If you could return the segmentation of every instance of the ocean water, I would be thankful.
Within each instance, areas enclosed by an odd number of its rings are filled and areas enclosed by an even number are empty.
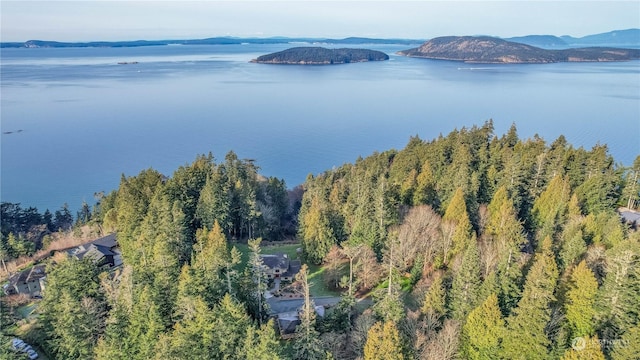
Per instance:
[[[412,135],[428,140],[464,126],[480,125],[493,118],[496,134],[503,134],[514,122],[522,139],[538,134],[549,143],[563,133],[573,145],[587,148],[606,143],[617,162],[629,165],[640,152],[640,61],[613,63],[577,63],[526,65],[487,65],[409,58],[393,55],[407,46],[391,45],[367,47],[389,53],[390,61],[326,66],[296,66],[253,64],[248,62],[257,56],[291,47],[287,45],[224,45],[216,46],[175,46],[124,48],[38,49],[2,49],[0,66],[1,82],[1,200],[54,211],[64,203],[77,210],[83,201],[94,203],[93,193],[117,189],[121,175],[131,176],[150,166],[169,176],[180,166],[193,161],[197,155],[212,152],[219,162],[230,149],[240,157],[254,159],[264,175],[284,178],[289,188],[302,183],[308,174],[315,174],[377,151],[403,148]],[[119,61],[138,64],[119,65]]]

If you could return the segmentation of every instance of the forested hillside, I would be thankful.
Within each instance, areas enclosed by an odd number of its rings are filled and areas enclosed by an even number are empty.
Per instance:
[[[588,150],[573,147],[561,136],[549,145],[539,137],[520,141],[514,125],[506,135],[495,137],[491,121],[482,126],[458,130],[430,141],[412,138],[404,150],[379,153],[307,179],[301,212],[299,236],[309,261],[325,262],[332,246],[339,243],[346,257],[353,253],[374,252],[379,271],[367,271],[361,254],[362,266],[356,266],[355,285],[366,289],[376,284],[367,278],[373,273],[387,281],[373,308],[378,325],[371,328],[368,341],[378,341],[374,347],[364,347],[364,359],[379,359],[392,354],[398,358],[449,359],[454,357],[484,359],[604,358],[625,359],[638,350],[638,304],[640,300],[640,235],[622,223],[616,211],[618,204],[634,204],[638,197],[639,156],[630,170],[616,165],[604,144]],[[390,328],[396,328],[402,341],[389,341]]]
[[[640,155],[631,168],[616,164],[604,144],[588,150],[571,146],[562,135],[550,144],[541,138],[519,139],[514,125],[505,135],[496,135],[491,121],[480,127],[464,128],[428,141],[413,136],[403,150],[387,150],[308,178],[302,189],[287,190],[283,180],[261,177],[254,162],[230,153],[218,164],[211,155],[199,157],[167,178],[151,168],[133,177],[122,177],[119,189],[103,197],[91,216],[91,223],[105,233],[116,232],[125,265],[111,272],[100,272],[91,262],[56,258],[48,264],[47,288],[38,307],[39,319],[25,335],[55,359],[557,359],[635,359],[640,352],[640,265],[640,233],[620,220],[618,206],[635,207],[640,191]],[[304,263],[321,268],[326,287],[342,291],[342,300],[321,318],[306,301],[294,339],[281,340],[269,315],[263,291],[267,287],[260,261],[261,239],[275,241],[294,236],[300,241]],[[302,293],[309,293],[308,267],[304,265],[297,279]],[[241,259],[240,245],[248,249],[247,259]],[[3,324],[14,321],[3,316]]]
[[[640,51],[636,49],[628,49],[605,47],[594,47],[555,49],[547,49],[492,37],[484,36],[447,36],[432,39],[426,42],[419,47],[398,52],[398,54],[415,57],[444,60],[461,61],[472,63],[536,63],[577,62],[620,61],[627,61],[640,58]]]

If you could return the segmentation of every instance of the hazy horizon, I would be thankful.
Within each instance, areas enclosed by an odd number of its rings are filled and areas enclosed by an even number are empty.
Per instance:
[[[147,41],[166,41],[199,40],[219,38],[254,39],[276,39],[280,38],[285,39],[331,39],[340,40],[350,38],[364,38],[388,40],[428,40],[436,37],[411,38],[405,37],[386,37],[364,36],[350,36],[352,35],[328,37],[328,36],[323,37],[317,36],[285,36],[281,35],[265,36],[245,36],[223,35],[210,35],[212,36],[194,37],[189,38],[185,37],[179,38],[174,37],[156,38],[142,38],[122,40],[121,39],[107,40],[92,40],[64,41],[57,39],[30,39],[22,41],[0,41],[8,43],[18,43],[30,41],[54,41],[68,43],[80,43],[103,42],[115,43],[122,42]],[[611,32],[633,30],[640,30],[640,28],[628,28],[624,29],[613,29],[598,33],[588,34],[579,37],[567,34],[563,35],[543,34],[528,34],[515,36],[495,37],[502,38],[512,38],[530,36],[558,36],[556,37],[570,36],[577,39],[588,36],[603,34]],[[458,34],[452,36],[496,36],[491,34]]]
[[[286,37],[333,38],[358,37],[424,39],[448,35],[486,35],[502,37],[512,37],[528,35],[546,35],[582,37],[588,35],[640,27],[640,1],[402,1],[398,2],[376,1],[191,1],[184,2],[165,1],[1,1],[1,42],[21,42],[31,40],[43,40],[71,42],[194,39],[226,36],[267,38],[279,36]]]

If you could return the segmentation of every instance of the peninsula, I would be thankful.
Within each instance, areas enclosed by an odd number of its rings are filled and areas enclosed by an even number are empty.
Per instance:
[[[458,61],[473,63],[540,63],[626,61],[640,58],[640,49],[628,49],[605,47],[592,47],[555,50],[544,49],[524,44],[486,36],[475,37],[471,36],[448,36],[431,39],[419,47],[398,52],[398,54],[413,57]]]
[[[338,49],[330,49],[319,47],[296,47],[282,51],[260,56],[256,59],[250,61],[254,63],[273,64],[317,65],[354,63],[356,62],[379,61],[389,60],[389,56],[382,52],[373,50],[363,49],[342,48]]]

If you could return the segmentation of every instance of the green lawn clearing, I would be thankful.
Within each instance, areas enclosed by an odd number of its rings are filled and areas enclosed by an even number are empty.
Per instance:
[[[311,284],[310,291],[311,295],[315,297],[331,296],[332,297],[340,296],[342,292],[329,290],[323,281],[323,277],[322,275],[325,269],[320,265],[315,265],[311,264],[309,267],[309,280]]]
[[[16,313],[23,319],[29,318],[37,306],[37,302],[32,302],[28,304],[27,304],[16,309]]]

